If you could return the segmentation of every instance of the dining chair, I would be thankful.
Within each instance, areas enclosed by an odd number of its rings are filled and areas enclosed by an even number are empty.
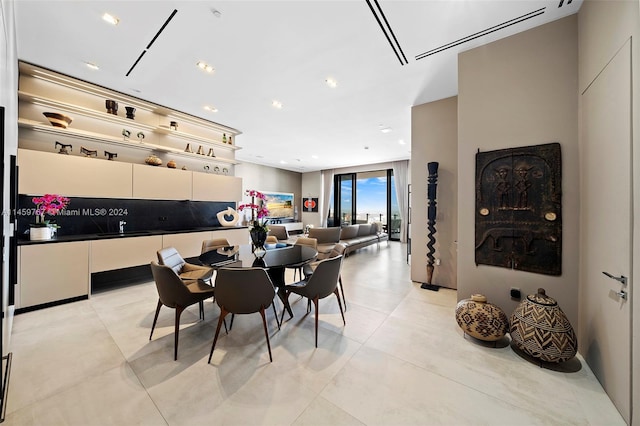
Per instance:
[[[298,237],[293,245],[302,246],[306,246],[311,247],[315,250],[317,250],[317,239],[313,238],[303,237]],[[293,280],[295,281],[297,275],[299,275],[299,279],[302,279],[303,275],[303,267],[306,263],[300,263],[302,264],[297,264],[287,267],[294,270],[294,275]]]
[[[218,238],[202,241],[201,254],[215,249],[232,246],[226,238]]]
[[[291,292],[307,298],[313,302],[315,307],[315,345],[317,348],[318,336],[318,310],[319,300],[334,294],[337,298],[344,325],[346,325],[344,314],[337,285],[341,267],[343,256],[341,255],[335,257],[326,259],[319,261],[311,276],[301,281],[284,286],[285,296],[287,300]],[[281,320],[284,319],[284,310],[283,310]]]
[[[274,300],[276,292],[271,280],[266,270],[262,268],[253,267],[249,268],[222,268],[218,269],[215,282],[216,302],[219,306],[221,311],[217,326],[208,361],[210,364],[221,327],[227,315],[259,313],[261,314],[270,360],[272,362],[272,357],[265,312],[269,305],[273,306],[274,314],[280,328],[275,309]]]
[[[214,296],[214,288],[206,283],[202,280],[183,281],[170,266],[161,265],[156,262],[151,262],[151,268],[153,277],[155,282],[159,297],[150,335],[149,340],[151,340],[157,321],[160,310],[163,305],[175,309],[174,354],[174,360],[177,360],[179,333],[180,317],[184,309],[196,303],[199,303],[200,315],[200,319],[204,320],[203,300]]]
[[[329,258],[335,257],[341,255],[342,255],[344,260],[344,253],[346,250],[346,245],[341,243],[337,243],[334,247],[330,253]],[[307,278],[312,275],[313,272],[318,265],[319,261],[311,262],[303,265],[303,273],[306,279]],[[344,292],[344,288],[342,280],[341,274],[339,274],[338,279],[338,285],[340,289],[342,300],[343,307],[345,311],[347,310],[346,299]]]
[[[277,244],[278,242],[278,241],[277,237],[272,235],[268,235],[265,241],[266,244]]]
[[[167,247],[157,251],[158,263],[169,267],[183,280],[192,280],[196,279],[210,282],[213,274],[213,270],[211,267],[189,263],[184,260],[177,250],[173,247]]]

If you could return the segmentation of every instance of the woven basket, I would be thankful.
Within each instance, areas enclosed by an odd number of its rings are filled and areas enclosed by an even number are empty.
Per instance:
[[[538,293],[527,296],[514,311],[511,317],[510,335],[516,347],[535,358],[548,362],[557,363],[566,361],[574,357],[577,351],[577,340],[576,335],[568,319],[555,300],[545,294],[545,289],[539,288]]]
[[[504,336],[508,330],[509,325],[507,316],[502,309],[495,305],[488,303],[485,295],[475,294],[469,299],[460,300],[456,307],[456,320],[458,324],[466,334],[483,341],[494,341],[498,340]]]

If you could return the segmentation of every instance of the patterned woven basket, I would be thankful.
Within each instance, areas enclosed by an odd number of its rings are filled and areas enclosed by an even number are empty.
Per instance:
[[[558,363],[566,361],[574,357],[577,351],[577,340],[576,335],[568,319],[555,300],[545,294],[545,289],[539,288],[538,293],[527,296],[514,311],[511,317],[510,335],[516,347],[535,358],[548,362]]]
[[[487,302],[485,295],[475,294],[469,299],[460,300],[456,307],[456,320],[458,324],[466,334],[483,341],[494,341],[498,340],[504,336],[508,330],[509,325],[507,316],[502,309],[495,305]]]

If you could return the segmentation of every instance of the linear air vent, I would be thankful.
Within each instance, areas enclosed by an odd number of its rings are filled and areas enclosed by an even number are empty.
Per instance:
[[[176,8],[174,10],[161,27],[152,39],[133,64],[126,74],[127,78],[139,62],[166,27],[176,14],[178,12]]]
[[[416,56],[416,60],[422,59],[448,49],[497,31],[538,16],[545,12],[546,7],[530,12],[526,14],[486,29],[475,33],[457,40],[420,54]]]
[[[366,0],[369,7],[391,47],[399,61],[401,65],[405,65],[409,63],[404,53],[388,21],[377,0],[372,0],[375,4],[377,11],[374,8],[370,0]]]
[[[559,8],[563,6],[565,0],[560,0],[558,7]],[[572,0],[568,0],[566,4],[568,5],[572,3]]]

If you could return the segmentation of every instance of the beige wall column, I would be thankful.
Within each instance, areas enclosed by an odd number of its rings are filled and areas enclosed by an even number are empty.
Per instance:
[[[544,287],[550,296],[556,299],[575,328],[578,320],[579,182],[577,107],[577,16],[573,15],[460,54],[459,59],[459,80],[458,113],[459,122],[458,175],[459,242],[458,247],[458,298],[462,299],[473,293],[482,293],[510,314],[519,303],[509,297],[510,286],[520,288],[524,296],[535,293],[538,287]],[[562,275],[554,276],[531,273],[475,264],[474,212],[475,206],[475,155],[478,149],[482,151],[541,144],[559,141],[562,151],[562,202],[563,210]]]

